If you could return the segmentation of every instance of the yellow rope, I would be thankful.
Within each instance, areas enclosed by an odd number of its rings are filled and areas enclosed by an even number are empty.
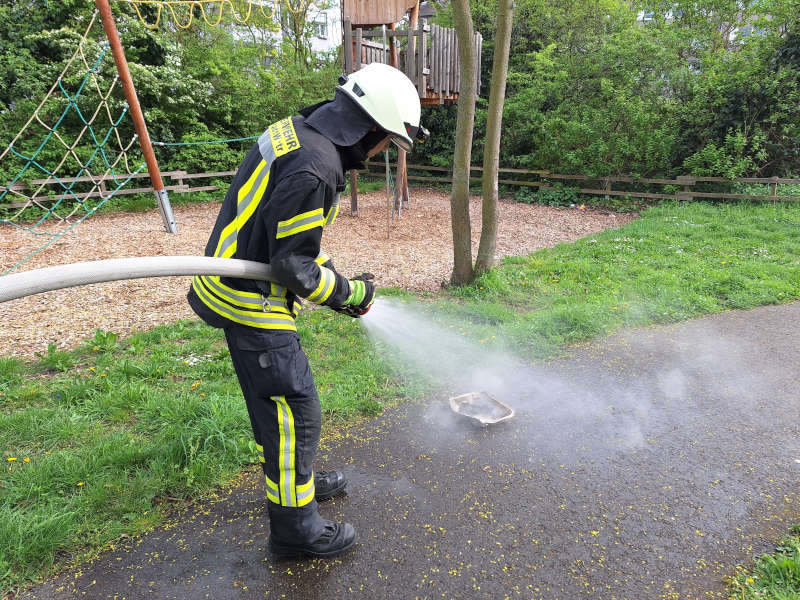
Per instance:
[[[157,29],[160,23],[163,5],[158,6],[156,22],[152,25],[147,22],[142,15],[139,8],[139,2],[132,2],[128,2],[133,5],[136,12],[140,20],[145,27],[149,29]]]
[[[299,0],[294,7],[290,0],[271,0],[272,9],[269,16],[265,10],[265,6],[270,0],[240,0],[239,4],[247,4],[247,10],[240,13],[237,9],[234,0],[123,0],[133,6],[139,19],[146,28],[153,30],[158,28],[161,22],[163,9],[166,5],[173,22],[179,29],[189,29],[193,24],[195,13],[195,8],[199,7],[201,16],[206,25],[213,27],[220,25],[226,7],[229,8],[232,17],[235,22],[242,24],[249,22],[254,13],[253,9],[255,5],[259,13],[268,20],[273,20],[277,12],[279,3],[283,1],[291,13],[298,14],[307,8],[309,0]],[[156,17],[154,23],[149,23],[140,10],[141,5],[156,7]],[[213,15],[206,12],[207,4],[213,11]],[[183,11],[188,11],[188,15],[180,16]]]
[[[289,11],[294,14],[298,14],[305,10],[307,4],[306,0],[299,0],[296,10],[292,5],[291,0],[285,0],[285,3]]]

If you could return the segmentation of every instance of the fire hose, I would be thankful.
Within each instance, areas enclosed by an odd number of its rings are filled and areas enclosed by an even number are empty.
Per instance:
[[[76,286],[120,280],[170,276],[213,275],[236,278],[273,281],[270,266],[258,262],[234,259],[192,256],[155,256],[153,257],[139,257],[83,262],[49,267],[11,274],[0,277],[0,303],[35,294]]]

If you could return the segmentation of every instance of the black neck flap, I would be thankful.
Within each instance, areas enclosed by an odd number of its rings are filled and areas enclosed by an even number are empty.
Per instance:
[[[300,112],[306,117],[305,123],[317,131],[338,146],[347,147],[355,145],[360,140],[376,125],[375,121],[344,92],[337,90],[334,100],[322,102]],[[302,113],[309,110],[308,117]]]

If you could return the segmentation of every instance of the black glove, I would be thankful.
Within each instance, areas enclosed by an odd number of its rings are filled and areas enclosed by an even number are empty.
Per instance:
[[[364,273],[349,281],[350,285],[350,294],[343,306],[338,311],[355,318],[365,315],[369,310],[374,302],[375,292],[375,287],[372,281],[375,277],[370,273]]]

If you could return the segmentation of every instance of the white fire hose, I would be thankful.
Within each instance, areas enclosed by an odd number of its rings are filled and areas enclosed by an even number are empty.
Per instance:
[[[18,273],[11,274],[0,277],[0,303],[35,294],[75,286],[119,280],[169,276],[210,275],[247,279],[271,281],[272,277],[270,267],[264,263],[234,259],[192,256],[157,256],[153,257],[139,257],[85,262],[49,267]]]

